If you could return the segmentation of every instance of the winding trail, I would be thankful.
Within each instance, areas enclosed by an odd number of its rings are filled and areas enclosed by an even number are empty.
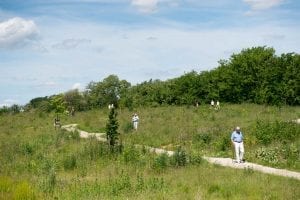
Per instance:
[[[68,124],[70,125],[65,125],[60,128],[68,131],[71,132],[73,132],[78,131],[80,138],[90,138],[94,137],[99,141],[105,142],[107,141],[106,137],[106,133],[91,133],[81,130],[77,128],[78,124]]]
[[[278,169],[265,166],[253,163],[248,162],[242,163],[234,163],[232,159],[230,158],[205,157],[202,157],[210,163],[232,168],[243,169],[251,169],[257,171],[258,171],[269,174],[293,178],[300,180],[300,173],[283,169]],[[78,131],[80,138],[89,138],[93,137],[99,141],[105,142],[107,141],[106,137],[106,133],[91,133],[81,130],[77,128],[77,124],[68,124],[70,125],[65,125],[61,127],[63,129],[72,132]],[[151,152],[158,154],[162,154],[164,153],[168,155],[168,156],[172,156],[174,153],[174,151],[168,151],[164,149],[151,147],[150,146],[138,145],[139,144],[135,145],[138,149],[143,147]]]

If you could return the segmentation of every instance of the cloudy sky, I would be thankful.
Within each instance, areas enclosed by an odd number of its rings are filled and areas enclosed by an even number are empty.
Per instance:
[[[257,46],[266,46],[275,48],[277,54],[293,52],[300,53],[300,0],[294,0],[25,0],[0,0],[0,105],[24,104],[29,102],[32,98],[47,96],[67,91],[74,88],[84,89],[89,82],[102,80],[109,75],[113,74],[134,84],[151,79],[165,80],[183,75],[184,72],[210,70],[218,66],[218,60],[227,59],[234,53],[239,53],[242,49]]]

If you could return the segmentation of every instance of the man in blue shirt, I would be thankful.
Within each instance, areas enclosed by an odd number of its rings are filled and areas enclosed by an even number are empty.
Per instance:
[[[240,127],[236,127],[235,129],[236,130],[232,132],[231,136],[231,140],[235,148],[236,160],[237,163],[241,163],[245,161],[243,161],[244,150],[243,139],[243,135],[240,129]]]

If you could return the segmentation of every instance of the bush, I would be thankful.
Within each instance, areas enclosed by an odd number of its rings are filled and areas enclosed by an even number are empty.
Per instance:
[[[34,151],[34,149],[33,145],[27,142],[23,144],[22,147],[22,153],[25,155],[32,155]]]
[[[66,157],[63,161],[63,165],[65,170],[73,170],[76,166],[77,161],[76,160],[76,156],[74,155],[70,155]]]
[[[185,151],[180,148],[182,147],[179,147],[179,149],[178,147],[174,153],[172,161],[172,165],[177,166],[177,167],[180,166],[185,166],[187,163],[187,156]]]
[[[140,152],[139,154],[138,150],[135,149],[134,146],[130,146],[132,147],[126,148],[125,149],[123,152],[123,159],[125,163],[129,163],[130,162],[134,163],[138,162],[138,161],[140,157]]]
[[[278,164],[278,156],[279,158],[278,153],[278,148],[272,149],[260,148],[262,149],[257,150],[255,153],[257,158],[265,162],[265,163]]]
[[[123,128],[124,133],[128,133],[132,131],[133,130],[133,126],[131,122],[127,122]]]
[[[202,164],[204,160],[200,154],[191,154],[189,157],[189,163],[194,164],[192,165],[197,165]]]
[[[211,142],[212,138],[211,134],[207,133],[198,133],[200,134],[196,134],[194,137],[194,140],[198,142],[201,142],[205,144],[209,144]]]
[[[231,145],[231,141],[229,137],[228,136],[224,136],[222,137],[217,141],[216,146],[218,151],[222,151],[223,152],[228,150],[228,147],[229,149]]]
[[[291,141],[297,137],[300,133],[300,130],[295,123],[283,122],[276,121],[274,122],[266,122],[261,120],[257,120],[256,125],[255,131],[255,135],[258,140],[261,144],[267,145],[274,141],[278,140],[284,142]]]
[[[162,171],[166,169],[168,166],[168,155],[165,153],[159,155],[154,159],[153,168],[158,171]]]

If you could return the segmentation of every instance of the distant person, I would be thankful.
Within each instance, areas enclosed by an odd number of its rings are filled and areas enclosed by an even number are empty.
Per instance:
[[[212,109],[213,107],[214,109],[214,100],[211,100],[211,105],[210,103]]]
[[[218,101],[217,100],[215,109],[218,110],[220,109],[220,102]]]
[[[133,126],[134,130],[137,130],[139,121],[139,117],[138,117],[137,113],[135,113],[132,118]]]
[[[232,132],[231,136],[231,140],[234,146],[235,150],[235,154],[236,158],[235,162],[239,163],[243,163],[244,162],[243,158],[244,154],[243,135],[240,129],[241,128],[237,126],[233,132]]]
[[[114,108],[114,104],[109,104],[108,107],[108,109],[113,109]]]
[[[60,118],[59,120],[58,116],[54,119],[54,123],[55,131],[57,127],[60,128],[61,128]]]
[[[74,116],[75,114],[75,109],[72,105],[71,112],[71,116]]]

